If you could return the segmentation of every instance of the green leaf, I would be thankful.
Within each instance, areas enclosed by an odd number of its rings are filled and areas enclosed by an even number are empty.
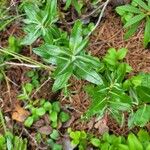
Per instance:
[[[42,107],[38,108],[36,108],[36,114],[39,116],[43,116],[46,112],[44,108]]]
[[[100,147],[100,143],[101,144],[99,139],[95,138],[92,138],[91,141],[92,145],[94,145],[96,147]]]
[[[21,44],[24,45],[30,45],[35,41],[41,36],[41,32],[40,34],[39,30],[36,30],[32,33],[28,33],[22,41]]]
[[[65,112],[61,112],[59,116],[60,119],[62,123],[63,123],[69,120],[70,118],[69,114]]]
[[[56,111],[52,111],[50,114],[50,119],[52,122],[56,122],[57,120],[57,115],[58,115]]]
[[[92,68],[88,66],[89,65],[80,61],[79,61],[75,63],[77,67],[77,68],[75,73],[80,77],[92,83],[99,85],[103,83],[103,81],[99,74],[94,70],[89,68]]]
[[[131,133],[132,134],[129,134],[128,138],[127,142],[128,140],[129,149],[132,150],[143,150],[143,146],[142,145],[135,135]]]
[[[117,56],[118,60],[120,60],[124,59],[126,55],[128,50],[125,48],[120,48],[117,52]]]
[[[144,143],[145,142],[150,140],[150,136],[148,132],[142,129],[138,132],[137,136],[138,134],[138,139],[142,142]]]
[[[60,136],[58,131],[54,129],[50,135],[50,136],[53,140],[57,140],[59,137]]]
[[[109,63],[107,64],[111,65],[115,66],[117,62],[117,52],[115,48],[109,48],[107,53],[103,59],[104,59],[105,63]]]
[[[26,83],[24,86],[24,87],[28,93],[31,93],[33,89],[33,85],[30,83]]]
[[[63,74],[56,77],[55,80],[54,85],[53,83],[52,91],[54,92],[58,91],[58,90],[63,88],[67,85],[68,81],[71,76],[72,72],[67,72]]]
[[[150,88],[149,88],[142,86],[138,86],[136,89],[137,92],[139,97],[140,97],[141,101],[144,102],[150,103]]]
[[[81,14],[82,3],[81,5],[80,2],[81,1],[76,0],[72,0],[72,3],[78,13]]]
[[[119,150],[130,150],[128,146],[124,144],[119,144],[118,146]]]
[[[49,102],[45,102],[43,106],[46,111],[50,111],[52,108],[52,104]]]
[[[82,55],[84,56],[80,55],[76,57],[78,58],[76,59],[79,59],[84,62],[93,66],[93,68],[99,69],[101,66],[101,64],[98,58],[88,55]]]
[[[141,84],[141,85],[148,88],[150,87],[150,74],[148,73],[143,73],[139,75],[141,76],[142,79]]]
[[[136,111],[135,114],[131,117],[133,117],[133,121],[135,125],[137,125],[141,127],[144,127],[150,120],[150,106],[145,105],[143,106]]]
[[[144,14],[140,14],[138,15],[137,15],[130,19],[124,26],[124,28],[127,28],[136,23],[140,21],[147,16]]]
[[[58,114],[60,111],[61,106],[59,102],[53,102],[52,107],[53,111],[56,111]]]
[[[66,10],[70,7],[72,0],[67,0],[66,3],[64,10],[65,9]]]
[[[116,8],[116,10],[119,15],[123,15],[122,11],[123,12],[128,12],[140,14],[141,13],[140,9],[137,8],[131,5],[123,5],[125,6],[120,6]]]
[[[54,143],[52,150],[63,150],[62,145]]]
[[[29,117],[25,120],[24,125],[27,127],[31,127],[32,123],[33,125],[33,121],[34,121],[32,116],[30,117]]]
[[[81,21],[77,20],[75,23],[75,25],[73,27],[70,38],[69,45],[69,46],[73,53],[77,53],[77,49],[79,45],[82,41],[82,35],[81,37],[82,31],[82,25]]]
[[[137,30],[140,23],[141,22],[138,22],[134,24],[130,26],[130,27],[126,33],[125,32],[124,39],[126,40],[130,38]]]
[[[150,33],[149,35],[150,31],[150,18],[148,17],[147,16],[146,22],[144,34],[144,47],[146,47],[150,41]]]
[[[148,11],[150,11],[150,6],[149,8],[143,0],[134,0],[134,2],[136,2],[139,6]]]

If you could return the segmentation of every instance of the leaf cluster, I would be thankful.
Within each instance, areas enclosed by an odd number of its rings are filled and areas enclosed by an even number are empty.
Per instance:
[[[125,35],[125,39],[127,39],[133,35],[135,33],[142,22],[143,20],[145,23],[144,40],[143,39],[144,44],[144,48],[145,46],[146,48],[150,41],[150,9],[150,4],[149,0],[132,0],[131,4],[126,5],[117,7],[116,9],[117,13],[121,16],[123,23],[125,23],[124,28],[127,29],[127,33]]]
[[[53,87],[54,92],[65,87],[67,85],[68,81],[72,75],[75,75],[76,77],[84,79],[95,84],[102,84],[102,82],[101,78],[96,71],[97,70],[101,67],[101,64],[98,58],[96,58],[86,53],[85,48],[88,42],[87,38],[83,38],[82,33],[82,23],[79,21],[77,21],[74,26],[71,33],[70,37],[68,40],[66,45],[64,46],[51,45],[48,43],[43,44],[42,46],[34,49],[33,51],[38,55],[42,57],[47,62],[57,66],[55,72],[54,70],[53,76],[55,80]]]
[[[24,139],[14,135],[12,132],[11,133],[7,127],[6,128],[5,121],[3,115],[1,111],[1,108],[0,111],[0,123],[1,131],[3,131],[3,135],[1,132],[0,137],[0,149],[3,150],[27,150],[27,139]]]
[[[45,7],[42,9],[38,6],[30,2],[23,5],[25,13],[27,17],[28,18],[24,19],[24,22],[26,25],[24,29],[25,33],[27,33],[26,37],[23,39],[22,44],[26,45],[30,45],[34,42],[40,37],[44,38],[46,40],[50,40],[52,37],[52,39],[56,36],[60,37],[59,36],[58,34],[60,33],[58,29],[55,25],[58,19],[57,8],[57,0],[47,0]],[[50,37],[47,37],[47,33],[48,35]]]
[[[138,135],[132,134],[134,133],[129,133],[127,137],[126,138],[122,136],[117,136],[113,134],[105,133],[100,137],[96,137],[90,134],[88,134],[84,131],[72,131],[70,128],[69,130],[69,138],[70,136],[72,146],[74,146],[80,150],[84,150],[91,146],[96,148],[100,150],[138,150],[149,150],[150,148],[150,136],[148,132],[142,129],[136,134]]]
[[[109,135],[111,134],[105,133],[100,139],[96,138],[91,138],[90,142],[91,142],[92,145],[96,147],[100,150],[114,150],[112,149],[119,150],[149,150],[150,148],[150,136],[148,132],[144,130],[140,130],[137,135],[136,135],[132,133],[130,133],[127,138],[127,139],[121,136]]]
[[[150,119],[150,104],[149,106],[150,100],[150,93],[149,82],[150,74],[145,74],[143,73],[136,76],[134,76],[128,79],[126,79],[126,75],[131,71],[131,67],[127,64],[123,62],[123,59],[128,51],[125,49],[120,49],[117,51],[113,48],[111,48],[106,55],[102,60],[104,65],[103,69],[99,70],[103,78],[103,84],[101,85],[96,86],[92,85],[88,85],[85,89],[88,93],[92,100],[88,110],[85,115],[86,118],[90,118],[91,116],[95,115],[100,118],[104,117],[104,115],[111,115],[118,122],[122,125],[124,122],[124,113],[127,112],[129,113],[128,124],[129,127],[137,126],[141,126],[142,127],[146,125]]]
[[[51,103],[49,101],[45,101],[44,99],[42,100],[40,100],[40,106],[36,107],[31,104],[30,104],[25,107],[27,108],[31,111],[31,115],[26,119],[24,123],[26,127],[31,127],[34,122],[38,120],[38,119],[46,114],[48,114],[51,125],[53,128],[57,128],[59,122],[63,123],[69,120],[70,117],[69,114],[61,110],[60,105],[60,103],[59,102],[55,102]]]

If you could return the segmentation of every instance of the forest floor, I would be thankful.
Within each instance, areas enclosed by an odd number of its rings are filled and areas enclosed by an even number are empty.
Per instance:
[[[128,49],[128,53],[126,57],[126,62],[132,66],[133,70],[133,74],[140,72],[150,72],[150,52],[149,48],[144,50],[142,41],[143,39],[143,26],[140,27],[137,33],[128,40],[125,41],[123,38],[125,32],[122,26],[120,19],[111,7],[108,7],[104,17],[99,25],[90,38],[88,49],[94,56],[98,56],[100,58],[105,54],[110,47],[119,48],[124,47]],[[38,92],[35,92],[33,98],[37,99],[44,98],[49,100],[56,99],[60,101],[62,105],[63,109],[67,110],[72,116],[70,120],[64,125],[60,127],[63,133],[67,127],[71,127],[74,129],[87,130],[90,132],[97,134],[102,134],[106,129],[118,135],[126,135],[129,131],[126,125],[122,128],[118,126],[116,122],[110,118],[105,118],[99,122],[94,118],[87,122],[84,121],[80,118],[88,108],[90,102],[89,98],[83,90],[84,86],[87,82],[80,81],[73,78],[70,80],[71,84],[70,90],[75,91],[70,98],[65,98],[62,93],[58,92],[53,94],[51,91],[53,81],[49,80],[43,81],[43,85]],[[6,120],[7,120],[6,124],[11,128],[15,127],[13,130],[17,133],[24,132],[23,135],[29,134],[34,135],[37,130],[45,124],[47,124],[47,118],[45,117],[41,118],[41,120],[28,130],[24,130],[24,126],[19,122],[13,119],[14,112],[18,111],[18,104],[21,108],[21,102],[17,100],[17,96],[20,92],[23,83],[30,82],[29,78],[25,76],[26,72],[30,70],[28,67],[11,65],[7,69],[6,74],[7,78],[7,82],[4,81],[0,83],[0,106],[2,109]],[[24,34],[21,29],[21,25],[19,22],[15,22],[9,29],[1,34],[1,38],[0,45],[4,46],[7,45],[6,39],[12,34],[18,37],[24,36]],[[40,59],[32,53],[28,46],[22,52],[23,55],[29,56],[33,59],[38,60]],[[48,75],[47,71],[40,70],[39,73],[41,76]]]

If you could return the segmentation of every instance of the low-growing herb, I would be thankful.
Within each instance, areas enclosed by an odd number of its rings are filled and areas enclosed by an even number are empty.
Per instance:
[[[38,119],[46,114],[50,115],[49,116],[50,123],[51,127],[56,128],[57,128],[59,122],[62,122],[63,123],[69,120],[70,118],[69,114],[61,110],[60,104],[59,102],[55,102],[51,103],[48,101],[46,101],[43,99],[44,100],[40,100],[40,104],[39,105],[41,106],[37,107],[34,107],[33,104],[30,104],[25,107],[29,109],[30,109],[31,113],[31,117],[30,115],[26,120],[24,124],[28,127],[32,126],[33,123],[38,120]],[[55,133],[56,133],[55,129],[54,132]]]
[[[82,23],[79,21],[77,21],[74,26],[67,45],[63,46],[59,46],[47,44],[47,43],[43,45],[40,47],[34,49],[34,52],[38,55],[42,57],[46,61],[49,63],[57,65],[57,67],[53,74],[53,76],[55,80],[53,87],[53,91],[56,91],[63,88],[67,85],[68,81],[72,75],[76,75],[75,76],[86,80],[95,84],[102,84],[102,80],[101,78],[96,71],[97,70],[101,67],[101,65],[98,58],[93,57],[85,52],[85,45],[86,47],[88,41],[87,39],[83,39],[82,34]]]
[[[144,46],[146,47],[150,41],[150,12],[150,5],[149,1],[145,0],[132,0],[131,4],[126,5],[117,7],[116,10],[117,12],[122,18],[123,23],[125,23],[124,28],[128,29],[127,30],[127,33],[125,35],[125,39],[127,39],[133,35],[137,30],[139,26],[142,22],[144,19],[145,23],[144,40]]]
[[[140,126],[142,127],[146,125],[150,119],[150,100],[150,93],[149,82],[150,74],[140,74],[136,76],[134,76],[128,79],[126,79],[126,75],[131,71],[131,67],[127,64],[123,62],[122,61],[126,55],[127,51],[126,49],[120,49],[117,51],[113,48],[111,48],[103,59],[104,66],[105,67],[100,70],[100,72],[103,78],[104,84],[96,86],[92,85],[86,86],[86,90],[91,98],[92,98],[91,103],[88,110],[85,115],[85,117],[89,118],[94,115],[95,115],[100,118],[104,117],[106,115],[110,115],[118,122],[123,125],[124,121],[124,113],[127,112],[129,113],[128,124],[130,128],[136,125],[136,126]]]

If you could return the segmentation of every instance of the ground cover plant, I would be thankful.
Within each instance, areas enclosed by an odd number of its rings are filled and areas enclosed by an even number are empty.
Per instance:
[[[129,55],[140,57],[139,51],[141,41],[136,44],[138,46],[132,46],[132,51],[128,46],[133,44],[128,44],[123,40],[120,42],[110,41],[119,34],[119,38],[122,39],[122,28],[108,38],[106,34],[111,34],[111,31],[106,32],[105,23],[114,12],[115,8],[111,1],[91,0],[82,1],[72,0],[61,1],[53,0],[42,0],[8,1],[2,0],[1,4],[0,27],[0,98],[0,149],[17,150],[35,149],[70,150],[77,149],[81,150],[92,149],[109,150],[113,149],[120,150],[132,150],[136,149],[143,150],[150,150],[150,144],[149,126],[150,120],[150,77],[149,66],[150,62],[145,64],[148,66],[146,71],[141,70],[136,71],[137,68],[128,60]],[[149,33],[150,27],[149,13],[150,9],[150,0],[132,0],[129,4],[117,7],[115,16],[110,18],[118,18],[120,24],[123,22],[127,32],[124,38],[144,39],[144,46],[142,46],[145,60],[149,60],[149,56],[148,45],[150,41]],[[144,36],[139,38],[132,36],[136,31]],[[116,124],[116,132],[110,132],[111,127]],[[114,24],[118,27],[118,23],[112,21],[111,29]],[[137,53],[133,55],[134,48],[138,49]],[[119,131],[122,129],[126,132],[122,135]],[[98,53],[105,49],[104,53],[100,55],[98,54]],[[99,30],[99,28],[103,30],[97,33],[95,30]],[[124,42],[122,47],[119,43]],[[117,12],[122,17],[117,16]],[[113,46],[115,42],[118,46]],[[117,4],[123,3],[123,0]],[[102,33],[103,37],[99,38]],[[142,30],[138,31],[138,27]],[[104,40],[105,34],[107,38]]]
[[[145,47],[147,46],[150,40],[150,35],[148,34],[150,31],[150,17],[149,19],[150,4],[149,0],[145,1],[141,0],[133,0],[131,3],[131,4],[126,5],[117,7],[116,10],[119,15],[120,15],[123,22],[125,24],[124,27],[125,28],[127,29],[127,33],[125,35],[125,39],[127,39],[133,35],[137,30],[139,26],[142,22],[143,19],[145,22],[144,41],[143,39],[143,42]]]

